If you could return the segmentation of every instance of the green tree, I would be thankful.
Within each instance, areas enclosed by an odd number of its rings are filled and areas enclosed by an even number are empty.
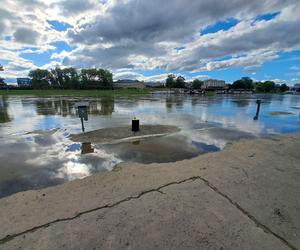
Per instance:
[[[52,87],[56,88],[69,89],[76,89],[80,87],[79,84],[79,76],[76,69],[71,67],[62,69],[58,67],[55,67],[57,68],[51,70],[51,83]]]
[[[239,89],[252,90],[254,88],[254,84],[252,79],[248,77],[245,77],[241,78],[241,79],[234,82],[233,83],[231,87],[234,89]]]
[[[179,76],[176,78],[175,87],[178,88],[184,88],[185,86],[185,78],[181,76]]]
[[[257,82],[256,85],[256,91],[259,92],[265,92],[263,93],[274,92],[276,88],[276,87],[275,83],[272,81],[267,81],[263,82]]]
[[[266,81],[265,80],[264,85],[265,92],[273,92],[275,91],[275,87],[276,87],[274,82],[272,81]]]
[[[90,69],[82,69],[81,72],[80,76],[82,84],[83,87],[86,88],[101,89],[106,88],[112,88],[113,76],[111,72],[107,70],[101,69],[92,68]]]
[[[200,89],[203,84],[203,81],[202,81],[198,79],[194,79],[192,83],[192,88],[195,89]]]
[[[169,74],[167,77],[166,82],[166,86],[167,88],[171,88],[175,87],[175,78],[176,78],[174,74]]]
[[[289,90],[289,87],[284,83],[280,85],[280,90],[281,92],[285,92],[285,91]]]
[[[0,76],[0,86],[6,86],[6,84],[4,80],[6,80]],[[2,65],[0,65],[0,71],[4,71],[4,69]]]
[[[50,80],[52,87],[56,88],[60,88],[63,87],[64,83],[62,82],[64,81],[63,78],[62,70],[61,68],[57,66],[56,68],[51,70],[51,75]]]
[[[113,85],[113,75],[110,71],[103,69],[98,69],[98,77],[102,88],[107,89],[111,89]]]
[[[51,78],[51,74],[48,70],[42,69],[34,69],[36,70],[32,70],[29,72],[29,76],[32,80],[32,84],[33,88],[38,89],[45,89],[50,88]]]
[[[70,67],[65,69],[64,68],[65,73],[69,78],[68,84],[66,84],[70,87],[69,88],[79,89],[80,87],[80,77],[76,68]]]

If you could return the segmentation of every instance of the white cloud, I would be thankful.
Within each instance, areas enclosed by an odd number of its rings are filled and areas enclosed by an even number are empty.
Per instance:
[[[289,68],[292,70],[300,70],[300,67],[298,66],[293,66]]]
[[[118,0],[103,1],[95,0],[51,0],[47,1],[37,0],[2,0],[0,10],[0,36],[12,38],[0,40],[0,59],[9,62],[5,65],[7,77],[24,74],[26,69],[35,68],[33,61],[22,59],[22,52],[30,52],[41,53],[45,51],[52,51],[51,61],[45,67],[61,63],[66,66],[87,67],[104,67],[112,70],[116,73],[115,78],[129,76],[139,79],[150,79],[134,71],[138,69],[163,69],[170,72],[175,71],[196,72],[218,70],[226,68],[239,67],[251,72],[255,71],[267,61],[271,61],[278,57],[279,52],[286,52],[300,49],[300,34],[298,30],[300,22],[300,2],[296,0],[255,0],[251,1],[237,0],[224,2],[217,0],[192,0],[188,1],[176,0],[151,0]],[[229,18],[234,18],[238,20],[238,24],[228,30],[200,36],[200,30],[214,23]],[[49,25],[48,20],[56,20],[70,24],[74,27],[62,32],[56,31]],[[64,41],[75,47],[71,52],[63,51],[59,53],[50,44],[56,41]],[[281,12],[273,19],[268,21],[255,19],[259,14]],[[150,78],[157,79],[165,78],[167,73]],[[123,73],[117,72],[119,68],[126,69]],[[13,73],[13,69],[19,69],[18,73]],[[184,48],[179,51],[174,48]]]

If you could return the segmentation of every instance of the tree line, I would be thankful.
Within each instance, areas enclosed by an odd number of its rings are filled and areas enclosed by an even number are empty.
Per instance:
[[[5,86],[6,85],[4,80],[6,80],[0,76],[0,87]],[[0,65],[0,72],[5,70],[3,68],[3,67],[4,66]]]
[[[37,89],[113,89],[113,75],[110,71],[103,69],[91,68],[78,70],[72,67],[63,68],[57,67],[49,70],[45,69],[39,69],[31,70],[28,75],[32,81],[30,88]],[[280,85],[272,81],[255,82],[250,77],[243,77],[240,79],[235,81],[231,84],[227,84],[227,88],[230,90],[246,90],[266,93],[275,92],[285,92],[290,88],[284,83]],[[176,76],[173,74],[169,74],[166,79],[166,88],[186,88],[187,84],[186,79],[182,76]],[[196,90],[201,88],[204,82],[198,79],[194,79],[189,85],[189,87]],[[4,79],[0,75],[0,87],[6,86]],[[4,70],[2,65],[0,65],[0,72]]]
[[[281,84],[277,84],[273,81],[260,81],[256,82],[251,79],[252,78],[246,77],[242,77],[242,78],[236,81],[235,81],[230,85],[229,86],[230,89],[235,89],[233,90],[239,89],[250,90],[250,91],[254,90],[257,92],[269,93],[272,92],[284,92],[290,89],[289,88],[285,83]]]
[[[103,69],[90,68],[88,69],[82,69],[79,71],[75,68],[71,67],[65,68],[56,67],[56,68],[50,70],[44,69],[36,69],[30,71],[28,76],[32,79],[32,88],[37,89],[47,89],[51,88],[56,89],[111,89],[113,86],[113,76],[111,72],[107,70]]]
[[[246,90],[266,93],[275,92],[284,92],[290,89],[289,88],[285,83],[284,83],[280,85],[275,83],[274,81],[270,81],[256,82],[251,79],[252,78],[247,77],[243,77],[240,79],[235,81],[231,84],[227,84],[228,91],[229,90]],[[169,88],[186,88],[187,84],[184,77],[182,76],[176,76],[172,74],[171,74],[167,76],[166,81],[166,87]],[[191,89],[197,90],[201,89],[201,88],[204,83],[205,82],[198,79],[194,79],[189,85]]]

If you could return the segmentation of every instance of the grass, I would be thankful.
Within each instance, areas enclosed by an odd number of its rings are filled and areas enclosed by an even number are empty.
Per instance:
[[[135,89],[127,89],[105,90],[68,90],[55,89],[51,90],[0,90],[0,95],[8,96],[13,95],[18,95],[39,96],[43,97],[44,96],[78,96],[99,97],[122,96],[140,96],[149,94],[154,90],[152,89],[145,89],[141,90]]]
[[[206,91],[204,94],[204,96],[215,96],[215,92],[213,91]]]

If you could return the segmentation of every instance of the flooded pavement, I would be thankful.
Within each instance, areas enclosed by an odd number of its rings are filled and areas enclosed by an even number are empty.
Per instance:
[[[164,95],[154,94],[146,97],[90,98],[60,97],[37,98],[33,97],[0,96],[0,198],[21,191],[55,185],[79,178],[83,178],[97,172],[111,170],[117,164],[121,162],[134,162],[145,163],[170,162],[192,158],[200,154],[221,150],[228,143],[244,138],[252,138],[276,134],[300,131],[299,115],[300,103],[300,96],[292,95],[255,95],[221,96],[210,97],[177,95]],[[86,132],[103,128],[129,126],[132,118],[136,116],[140,119],[141,124],[162,125],[171,125],[179,127],[182,131],[162,137],[141,139],[134,141],[111,144],[77,143],[70,140],[69,135],[81,132],[81,123],[74,105],[80,101],[89,101],[89,120],[85,122]],[[260,114],[258,120],[253,120],[256,110],[256,99],[262,99]]]

